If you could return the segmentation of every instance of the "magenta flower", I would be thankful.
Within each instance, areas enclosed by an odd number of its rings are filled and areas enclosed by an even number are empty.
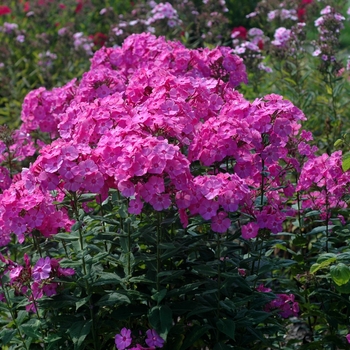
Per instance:
[[[44,258],[41,258],[39,259],[34,267],[32,275],[34,280],[36,281],[46,279],[50,277],[51,267],[50,258],[48,257]]]
[[[124,328],[123,328],[120,333],[115,336],[115,340],[116,348],[119,350],[123,350],[125,349],[130,345],[132,341],[131,336],[131,330]]]
[[[151,329],[148,329],[146,333],[147,337],[145,340],[146,344],[150,347],[155,347],[162,348],[164,344],[164,340],[159,336],[155,330]]]
[[[350,333],[346,335],[346,340],[347,338],[348,343],[350,343]]]
[[[247,239],[255,238],[258,234],[259,226],[255,223],[253,222],[251,222],[243,226],[242,227],[242,238]]]

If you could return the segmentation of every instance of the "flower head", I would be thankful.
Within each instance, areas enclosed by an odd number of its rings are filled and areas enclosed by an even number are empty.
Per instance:
[[[35,281],[46,279],[50,277],[51,267],[50,258],[48,257],[44,258],[40,258],[34,267],[32,275]]]
[[[132,341],[131,336],[131,330],[124,328],[123,328],[120,333],[115,336],[115,341],[116,347],[118,350],[122,350],[126,349],[130,345]]]
[[[155,347],[162,348],[164,344],[164,340],[159,336],[155,330],[151,329],[149,329],[146,333],[147,337],[145,340],[146,344],[150,347]]]

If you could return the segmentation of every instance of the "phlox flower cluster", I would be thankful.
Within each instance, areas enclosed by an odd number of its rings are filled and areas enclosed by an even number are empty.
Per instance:
[[[91,69],[84,74],[80,82],[72,81],[65,86],[47,92],[43,87],[33,91],[24,99],[21,132],[30,132],[38,128],[56,138],[52,143],[42,148],[38,157],[31,167],[22,173],[20,181],[13,183],[3,195],[0,220],[5,243],[10,231],[15,232],[20,240],[34,228],[46,236],[71,223],[64,211],[53,210],[51,190],[59,194],[58,201],[73,193],[99,193],[104,200],[110,188],[116,189],[129,200],[129,212],[136,215],[141,213],[145,204],[157,211],[176,208],[185,227],[190,218],[199,215],[210,223],[215,232],[226,232],[231,225],[230,212],[242,212],[242,233],[245,238],[255,238],[260,229],[267,229],[274,233],[280,232],[285,218],[292,213],[289,202],[295,192],[294,185],[290,183],[288,174],[301,168],[297,155],[312,159],[315,150],[306,143],[305,133],[300,137],[300,121],[305,120],[303,113],[290,102],[273,93],[249,103],[235,88],[247,79],[243,61],[228,48],[189,50],[179,43],[167,41],[149,34],[129,36],[121,47],[100,49],[91,60]],[[193,165],[200,162],[203,170],[194,172]],[[36,222],[30,221],[34,210]]]
[[[284,27],[280,27],[275,30],[274,36],[274,40],[271,41],[271,53],[275,56],[280,58],[293,57],[305,51],[303,44],[305,39],[306,33],[304,28],[306,24],[302,22],[298,22],[289,29]]]
[[[295,301],[295,295],[291,294],[276,294],[277,298],[273,300],[266,305],[264,309],[268,312],[278,310],[279,314],[282,318],[298,317],[300,311],[298,302]],[[262,284],[257,287],[257,291],[267,293],[272,291],[271,289],[266,287]]]
[[[39,56],[40,61],[38,61],[38,63],[40,66],[44,66],[48,67],[52,66],[53,62],[53,61],[57,59],[57,55],[53,53],[52,54],[49,50],[43,53],[39,53],[38,58]]]
[[[340,32],[344,27],[343,22],[345,19],[345,17],[335,11],[335,9],[328,5],[321,12],[321,17],[315,20],[315,26],[317,27],[319,34],[318,40],[314,43],[315,49],[312,56],[317,56],[321,58],[323,62],[322,61],[321,67],[325,69],[331,65],[335,66],[337,71],[342,67],[336,60],[336,56],[337,50],[339,43]]]
[[[1,228],[0,241],[0,246],[6,246],[11,240],[10,234],[14,233],[17,237],[19,243],[23,243],[25,238],[25,234],[30,233],[34,230],[38,230],[43,236],[48,237],[53,234],[57,233],[60,228],[64,228],[65,230],[69,230],[73,222],[69,218],[65,210],[58,210],[53,202],[60,199],[59,197],[55,198],[38,183],[28,169],[24,169],[21,173],[16,176],[8,189],[5,189],[1,195],[0,210],[0,224]]]
[[[75,50],[82,50],[89,56],[91,56],[93,53],[92,49],[94,45],[93,41],[91,38],[84,36],[84,33],[80,32],[78,32],[73,35],[73,42]]]
[[[35,301],[42,298],[44,296],[51,296],[57,294],[57,290],[60,286],[60,283],[55,281],[55,279],[74,275],[75,271],[71,268],[62,268],[60,265],[59,260],[48,257],[42,258],[39,259],[33,267],[31,264],[30,259],[26,253],[24,256],[24,266],[18,264],[0,254],[0,260],[4,266],[4,270],[3,274],[9,275],[9,280],[8,287],[14,290],[16,295],[23,295],[27,297],[29,302],[26,307],[26,311],[36,312],[36,306]]]
[[[165,3],[160,3],[158,4],[154,1],[150,1],[150,5],[152,8],[151,12],[151,16],[146,20],[146,25],[151,25],[158,20],[167,19],[167,23],[169,27],[173,27],[177,25],[181,24],[181,20],[179,19],[177,11],[175,10],[171,4],[167,2]]]
[[[342,167],[342,151],[337,151],[330,155],[324,154],[321,156],[308,160],[305,164],[301,172],[297,188],[302,194],[302,208],[305,209],[318,210],[323,213],[322,218],[329,220],[330,210],[336,208],[346,208],[347,204],[344,200],[344,195],[349,194],[350,178],[349,172],[343,172]]]
[[[133,350],[154,350],[157,348],[162,348],[164,344],[164,339],[161,338],[154,329],[150,329],[146,331],[146,335],[145,342],[147,344],[147,348],[138,343],[132,346],[133,340],[131,330],[126,328],[122,328],[120,333],[115,335],[115,345],[118,350],[126,350],[124,349]]]
[[[262,54],[262,50],[264,46],[268,39],[264,34],[262,30],[258,28],[252,28],[247,31],[244,27],[238,27],[233,29],[231,37],[235,46],[234,53],[243,58],[245,64],[248,70],[253,70],[257,67],[261,70],[270,73],[272,72],[271,68],[267,67],[262,61],[266,58]]]
[[[294,9],[276,9],[278,10],[273,10],[268,13],[267,18],[268,21],[272,21],[278,18],[279,19],[282,21],[289,19],[293,21],[297,21],[298,20],[297,11]]]
[[[182,22],[179,17],[177,10],[168,2],[164,3],[163,2],[157,3],[154,1],[148,1],[147,6],[149,10],[145,18],[138,18],[135,11],[134,19],[128,21],[126,20],[121,20],[118,25],[113,27],[112,31],[116,36],[120,36],[126,31],[130,32],[130,27],[132,28],[137,25],[144,29],[144,31],[151,33],[155,33],[155,25],[165,22],[169,28],[173,28],[179,26]],[[132,29],[131,32],[135,32]]]
[[[281,47],[285,47],[291,37],[291,30],[283,27],[277,28],[274,34],[274,39],[271,43],[276,46]]]

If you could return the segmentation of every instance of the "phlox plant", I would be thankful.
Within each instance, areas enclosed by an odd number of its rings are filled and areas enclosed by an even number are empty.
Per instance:
[[[0,317],[3,327],[0,333],[3,349],[48,349],[222,349],[299,348],[302,340],[289,338],[290,326],[298,322],[307,327],[311,346],[347,347],[350,270],[347,265],[349,248],[343,243],[340,256],[334,253],[346,228],[349,173],[343,171],[341,151],[319,156],[310,132],[302,129],[301,122],[307,119],[302,111],[280,95],[270,94],[249,101],[236,89],[248,80],[244,61],[228,47],[188,49],[180,43],[146,33],[129,36],[120,47],[111,48],[103,47],[93,55],[90,69],[83,76],[51,90],[41,87],[30,92],[23,101],[20,129],[13,135],[4,128],[0,145],[3,150],[2,192],[0,196],[1,292]],[[330,291],[326,304],[321,303],[324,291]],[[39,134],[46,135],[41,141],[35,137]]]
[[[100,11],[104,8],[104,3],[99,1],[64,0],[60,1],[44,0],[3,0],[1,4],[3,11],[0,7],[0,82],[1,86],[0,97],[0,112],[1,124],[5,122],[13,128],[19,126],[21,105],[26,94],[33,89],[42,86],[49,88],[63,85],[69,80],[82,74],[89,66],[88,58],[106,42],[111,24],[115,22],[120,14],[130,10],[131,6],[130,1],[113,1],[107,16],[100,15]]]
[[[232,36],[236,54],[245,59],[251,84],[241,90],[249,98],[254,98],[255,94],[261,89],[267,92],[278,93],[290,100],[308,116],[308,120],[304,124],[306,128],[312,131],[317,140],[318,147],[329,154],[335,149],[334,145],[338,139],[342,140],[347,131],[349,116],[348,111],[349,75],[348,44],[347,34],[349,30],[348,6],[342,1],[319,1],[307,0],[303,1],[287,0],[282,2],[278,1],[261,1],[252,13],[247,15],[251,21],[252,29],[244,29],[248,33],[244,36],[240,35],[237,28],[233,29]],[[255,33],[259,30],[259,36]]]

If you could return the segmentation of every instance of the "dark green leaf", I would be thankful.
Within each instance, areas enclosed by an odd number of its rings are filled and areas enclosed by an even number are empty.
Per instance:
[[[233,320],[227,319],[219,319],[217,323],[217,328],[223,333],[233,340],[235,340],[235,323]]]

